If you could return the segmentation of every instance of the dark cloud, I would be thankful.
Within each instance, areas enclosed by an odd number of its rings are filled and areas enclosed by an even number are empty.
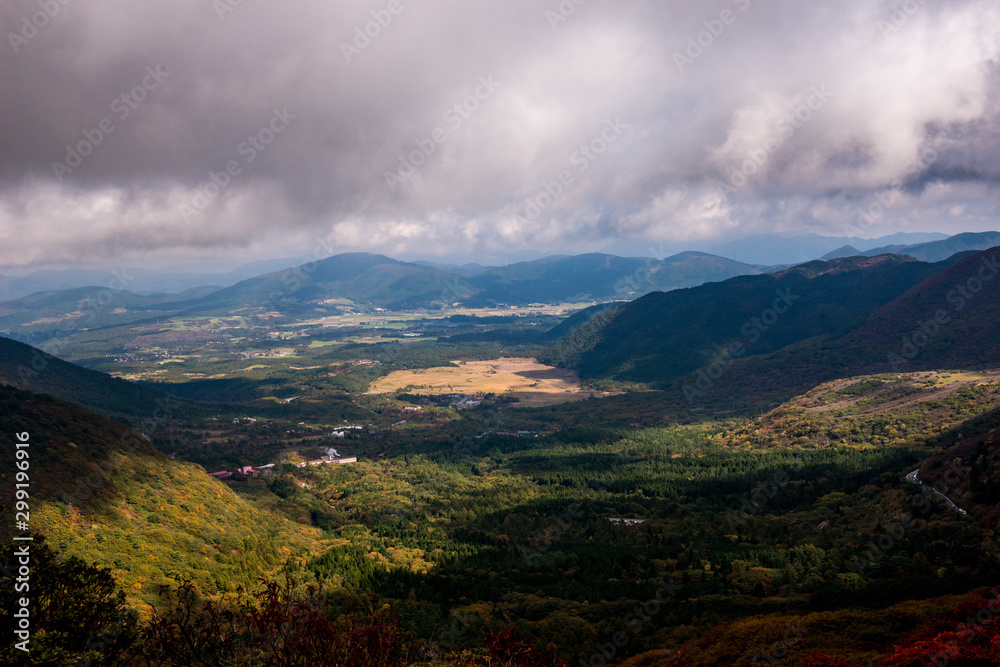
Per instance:
[[[320,242],[333,249],[366,249],[406,255],[577,248],[623,238],[655,242],[794,229],[841,235],[866,200],[896,183],[908,183],[869,234],[909,230],[959,231],[997,227],[999,9],[995,2],[903,3],[849,1],[725,0],[708,3],[657,2],[406,0],[280,3],[262,0],[14,1],[0,8],[7,34],[0,71],[0,265],[101,261],[158,254],[188,256],[308,253]]]

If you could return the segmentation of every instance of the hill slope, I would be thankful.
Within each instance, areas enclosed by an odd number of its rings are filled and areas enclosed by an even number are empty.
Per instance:
[[[142,437],[121,424],[50,397],[0,385],[0,423],[5,433],[30,433],[31,527],[47,536],[49,544],[63,553],[109,568],[133,601],[155,602],[159,584],[166,583],[171,575],[190,577],[205,592],[230,590],[237,585],[249,585],[280,567],[292,553],[307,554],[321,531],[296,524],[254,506],[196,465],[175,461],[152,448]],[[0,498],[9,507],[14,484],[4,483]],[[13,470],[13,449],[6,449],[4,470]]]
[[[741,277],[684,290],[652,293],[584,325],[552,349],[547,358],[548,362],[577,369],[584,378],[664,387],[711,362],[734,343],[743,347],[735,356],[766,354],[811,337],[833,334],[852,325],[944,267],[889,254],[876,258],[847,258],[825,262],[815,261],[775,274]]]
[[[183,302],[194,301],[207,297],[219,288],[209,286],[193,288],[179,294],[163,294],[139,295],[126,290],[115,290],[92,286],[64,290],[39,292],[10,301],[0,303],[0,330],[8,333],[9,337],[27,341],[27,336],[41,332],[63,332],[81,329],[93,329],[132,323],[153,318],[170,316],[177,311],[173,304],[179,300]]]
[[[766,267],[755,266],[700,252],[684,252],[660,260],[625,257],[596,253],[565,257],[550,257],[487,270],[469,279],[467,284],[476,292],[473,302],[479,304],[575,301],[588,298],[596,299],[629,298],[655,290],[670,290],[699,285],[706,282],[723,280],[736,276],[762,273]]]
[[[328,299],[343,297],[361,303],[385,307],[400,306],[414,299],[426,299],[439,294],[444,285],[442,277],[447,273],[433,267],[409,264],[380,255],[365,253],[348,253],[327,258],[314,263],[256,276],[215,292],[204,298],[177,301],[164,305],[186,314],[231,313],[276,310],[287,313],[301,313],[312,311]],[[330,312],[336,312],[335,308],[329,307]]]
[[[61,360],[36,348],[4,337],[0,337],[0,385],[6,384],[37,393],[49,394],[60,399],[78,404],[103,415],[137,424],[141,421],[161,419],[163,415],[191,407],[155,390],[141,386]]]
[[[726,368],[719,382],[694,375],[685,378],[675,389],[687,388],[698,404],[753,409],[777,403],[824,381],[863,374],[928,370],[944,368],[963,369],[994,368],[1000,365],[1000,341],[995,333],[1000,319],[1000,249],[995,248],[961,258],[921,281],[850,329],[829,337],[804,342],[769,354],[737,360]]]

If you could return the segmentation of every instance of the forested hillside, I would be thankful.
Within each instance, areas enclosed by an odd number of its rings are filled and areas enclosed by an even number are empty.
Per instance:
[[[838,333],[861,322],[864,317],[892,301],[911,288],[946,267],[948,263],[928,264],[901,256],[887,255],[876,258],[850,258],[820,262],[812,262],[775,274],[741,277],[684,290],[651,293],[582,326],[544,356],[549,362],[577,369],[584,378],[665,388],[691,372],[720,361],[727,364],[734,358],[770,353],[807,338]]]
[[[142,436],[123,425],[56,399],[0,385],[0,419],[5,433],[30,433],[31,527],[48,538],[48,543],[63,556],[74,556],[108,569],[133,605],[157,604],[161,587],[181,576],[192,580],[201,594],[218,593],[252,585],[261,577],[273,576],[289,563],[304,562],[323,545],[319,530],[292,522],[238,494],[196,465],[178,461],[154,449]],[[10,508],[14,486],[11,480],[13,450],[6,450],[2,494],[3,505]],[[10,535],[10,522],[4,525],[4,534]]]

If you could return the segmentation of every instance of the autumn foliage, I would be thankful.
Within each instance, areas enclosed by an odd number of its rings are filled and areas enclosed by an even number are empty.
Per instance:
[[[405,664],[402,637],[395,614],[385,609],[364,608],[366,601],[356,600],[344,614],[336,615],[329,600],[311,589],[304,593],[295,593],[291,581],[283,586],[270,582],[257,591],[228,604],[199,601],[191,582],[183,582],[176,590],[163,592],[171,598],[170,607],[155,616],[142,632],[142,659],[148,666],[269,665],[280,667],[386,667]]]
[[[946,614],[925,625],[910,636],[899,640],[882,664],[886,667],[924,667],[929,664],[943,667],[987,667],[1000,665],[1000,619],[995,618],[1000,610],[1000,597],[987,598],[980,597],[961,604]],[[817,650],[808,657],[807,667],[853,667],[847,659],[830,656]]]
[[[939,621],[929,624],[916,633],[906,644],[897,645],[886,661],[887,667],[922,667],[927,664],[944,665],[951,667],[971,667],[1000,665],[1000,618],[996,617],[1000,609],[1000,598],[995,597],[991,599],[984,598],[963,603]]]

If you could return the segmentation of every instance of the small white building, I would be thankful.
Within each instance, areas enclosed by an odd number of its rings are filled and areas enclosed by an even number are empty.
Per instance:
[[[644,521],[644,519],[629,518],[621,517],[608,517],[609,521],[616,525],[633,525],[642,524]]]

